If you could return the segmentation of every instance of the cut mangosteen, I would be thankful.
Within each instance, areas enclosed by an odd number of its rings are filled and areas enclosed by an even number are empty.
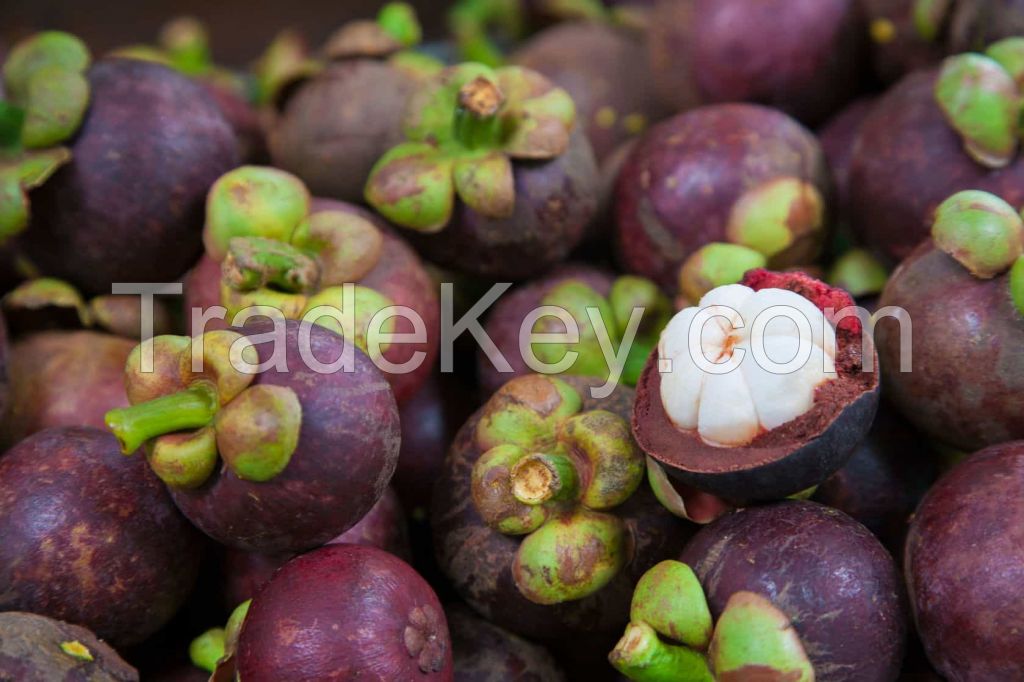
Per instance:
[[[797,494],[824,481],[845,463],[872,424],[879,398],[878,371],[865,371],[861,341],[878,364],[870,339],[862,338],[860,321],[854,316],[840,321],[836,329],[826,315],[828,309],[837,314],[854,305],[849,295],[802,274],[749,271],[742,284],[720,287],[707,294],[698,306],[681,311],[663,332],[658,348],[649,359],[638,384],[632,429],[642,449],[681,482],[735,503],[774,500]]]
[[[54,680],[83,680],[89,682],[136,682],[140,679],[138,671],[122,659],[116,651],[85,628],[36,614],[12,611],[0,613],[0,678],[20,682],[50,682]]]
[[[1024,442],[1018,441],[990,447],[973,455],[953,468],[928,492],[912,519],[905,549],[905,569],[911,605],[928,658],[942,676],[952,680],[982,679],[1007,680],[1024,677],[1024,657],[1020,633],[1024,631],[1024,595],[1021,591],[1021,568],[1024,564],[1024,502],[1020,493],[1024,486]]]
[[[46,430],[24,440],[0,457],[0,579],[0,609],[33,611],[83,625],[119,647],[140,642],[167,623],[189,596],[198,574],[203,539],[177,511],[160,483],[140,459],[123,457],[113,436],[95,428],[69,427]]]
[[[318,679],[330,674],[346,679],[366,678],[388,680],[452,680],[452,647],[444,612],[434,592],[422,577],[401,560],[376,548],[344,544],[322,548],[296,558],[280,569],[252,602],[239,634],[235,657],[241,680],[277,682],[284,679]]]
[[[456,437],[435,488],[432,517],[438,563],[460,594],[479,614],[498,625],[523,636],[556,639],[575,633],[612,633],[625,622],[633,581],[654,563],[665,558],[688,537],[691,528],[661,507],[643,484],[644,460],[630,437],[626,420],[632,400],[632,389],[619,387],[607,398],[595,400],[588,390],[602,381],[570,376],[558,378],[533,374],[511,380],[469,420]]]

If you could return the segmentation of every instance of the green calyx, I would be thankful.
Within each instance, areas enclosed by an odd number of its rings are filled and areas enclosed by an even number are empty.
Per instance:
[[[1024,316],[1024,255],[1015,262],[1010,271],[1009,280],[1011,298],[1019,314]]]
[[[504,56],[492,34],[496,34],[499,40],[515,41],[522,37],[524,30],[523,8],[521,0],[460,0],[449,10],[448,21],[450,29],[458,45],[462,58],[467,61],[481,63],[491,67],[497,67],[505,63]]]
[[[306,42],[298,32],[289,29],[281,32],[275,36],[254,65],[255,87],[254,99],[258,104],[269,106],[277,103],[281,95],[289,85],[314,76],[324,68],[324,64],[311,56]]]
[[[244,292],[265,288],[269,288],[288,293],[306,293],[316,288],[320,277],[319,266],[315,260],[287,242],[259,237],[235,237],[230,240],[227,253],[222,264],[222,283],[234,290]]]
[[[491,218],[507,218],[514,212],[515,198],[512,161],[519,159],[542,160],[559,156],[566,150],[575,118],[575,106],[568,94],[537,73],[520,67],[491,68],[475,62],[449,67],[422,85],[411,101],[405,127],[407,141],[386,152],[372,170],[365,189],[366,200],[393,223],[425,233],[439,232],[451,221],[456,195],[467,207]]]
[[[1016,155],[1021,128],[1022,96],[1014,76],[992,57],[974,53],[968,53],[948,58],[944,61],[935,86],[935,98],[947,121],[962,138],[966,153],[980,164],[989,168],[1001,168],[1007,166]]]
[[[22,283],[3,298],[3,308],[7,313],[45,309],[60,309],[70,311],[82,327],[89,327],[92,322],[90,310],[79,291],[73,286],[65,281],[53,278],[37,278]]]
[[[915,0],[912,10],[912,18],[914,27],[918,35],[927,42],[933,42],[937,40],[949,14],[953,0]]]
[[[146,443],[148,463],[157,475],[169,486],[190,489],[203,484],[216,469],[219,455],[228,469],[241,479],[259,482],[272,480],[286,467],[297,447],[302,418],[301,402],[291,388],[253,383],[257,354],[251,342],[232,330],[217,330],[193,338],[162,336],[140,345],[130,354],[125,373],[126,391],[132,406],[109,411],[104,420],[121,444],[124,454],[130,454]]]
[[[419,44],[422,38],[422,32],[414,9],[406,2],[391,2],[382,7],[377,16],[377,23],[382,29],[402,46],[408,48]]]
[[[828,284],[844,289],[856,298],[880,294],[888,279],[888,272],[883,264],[866,249],[850,249],[840,257],[834,264],[828,275]]]
[[[663,507],[677,517],[699,524],[707,524],[733,509],[728,503],[713,495],[671,480],[661,465],[648,455],[647,460],[647,481],[655,497]]]
[[[54,147],[47,149],[21,150],[21,134],[24,111],[12,108],[8,103],[0,101],[0,169],[0,244],[27,228],[30,217],[29,191],[40,186],[73,157],[70,150],[65,147]],[[16,121],[12,127],[4,122],[13,117]]]
[[[936,210],[932,236],[937,247],[955,259],[977,278],[990,279],[1008,270],[1024,252],[1024,222],[1016,210],[1000,198],[986,192],[970,190],[957,193],[946,200]]]
[[[732,595],[714,627],[708,604],[699,580],[690,567],[680,562],[670,560],[659,563],[642,576],[635,589],[630,614],[631,624],[608,658],[615,668],[634,681],[690,680],[710,682],[717,679],[773,679],[812,682],[815,671],[789,618],[763,596],[749,592],[738,592]]]
[[[791,680],[795,682],[813,682],[814,670],[798,635],[788,617],[763,596],[749,592],[736,592],[729,600],[717,623],[709,651],[712,666],[719,677],[729,675],[731,679],[745,679],[756,674],[773,673],[775,679]]]
[[[696,303],[707,293],[717,287],[740,282],[748,270],[767,267],[767,258],[761,252],[739,244],[725,243],[709,243],[689,256],[680,269],[679,278],[680,292],[690,301]]]
[[[206,671],[212,673],[216,667],[218,661],[225,655],[225,632],[223,628],[211,628],[193,640],[189,647],[189,656],[193,665]]]
[[[770,259],[803,242],[819,239],[825,228],[825,200],[815,185],[797,177],[778,177],[749,189],[733,204],[726,229],[726,234],[730,242],[747,247]],[[734,253],[730,258],[737,258]]]
[[[192,76],[204,75],[214,69],[209,44],[209,39],[205,26],[194,17],[179,17],[165,24],[160,32],[159,43],[171,66],[185,75]]]
[[[372,288],[356,285],[348,285],[344,287],[329,287],[310,297],[301,314],[303,318],[332,330],[348,339],[375,360],[388,351],[391,344],[384,339],[395,331],[397,323],[394,317],[383,317],[383,311],[394,306],[390,298]]]
[[[514,573],[519,590],[531,601],[548,604],[582,598],[603,587],[621,566],[627,548],[624,525],[613,515],[596,513],[615,508],[628,500],[642,483],[645,470],[644,457],[633,441],[628,422],[604,409],[581,412],[581,399],[572,387],[553,377],[530,375],[509,381],[486,405],[477,429],[477,444],[486,449],[471,470],[471,490],[475,508],[489,526],[505,534],[526,536],[520,546]],[[592,559],[591,566],[574,564]],[[597,546],[599,557],[588,555]]]
[[[1019,88],[1024,86],[1024,37],[1017,36],[1004,39],[990,45],[984,54],[997,62],[1013,79]]]

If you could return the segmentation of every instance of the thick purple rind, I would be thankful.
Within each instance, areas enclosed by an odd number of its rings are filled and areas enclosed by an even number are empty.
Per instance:
[[[655,280],[666,292],[678,289],[678,270],[687,257],[710,242],[728,242],[727,228],[733,207],[745,192],[778,178],[796,178],[815,187],[825,201],[826,219],[832,196],[831,183],[825,157],[814,135],[780,111],[745,103],[707,106],[670,118],[651,129],[635,144],[619,174],[615,190],[618,260],[627,270]],[[773,258],[772,267],[782,268],[811,262],[818,252],[825,234],[824,230],[818,236],[800,240]]]
[[[633,434],[646,453],[663,464],[669,475],[687,484],[741,506],[752,502],[777,500],[803,491],[824,481],[845,464],[869,430],[878,407],[880,392],[877,378],[873,387],[842,407],[823,429],[802,445],[791,443],[770,447],[713,448],[697,441],[697,437],[674,427],[665,413],[660,397],[660,375],[657,368],[657,349],[648,360],[637,386],[637,397],[633,415]]]
[[[347,530],[362,518],[383,494],[396,465],[400,440],[397,407],[386,379],[360,350],[353,349],[355,371],[320,374],[307,366],[299,353],[299,322],[288,320],[285,324],[286,371],[268,370],[256,376],[253,385],[276,385],[293,389],[302,405],[302,421],[297,447],[284,471],[264,483],[242,481],[223,465],[199,489],[170,489],[176,504],[195,525],[219,542],[238,549],[268,553],[296,552],[319,546]],[[345,339],[322,327],[310,324],[309,350],[320,363],[330,364],[341,356]],[[265,319],[251,322],[237,330],[247,336],[272,332],[273,325]],[[255,343],[261,364],[272,357],[273,342]]]
[[[452,649],[444,613],[434,591],[411,567],[391,555],[375,548],[355,545],[331,545],[296,558],[281,568],[253,600],[240,633],[236,659],[240,678],[249,682],[279,682],[283,680],[414,680],[446,682],[452,680]],[[408,627],[417,620],[410,615],[417,610],[429,612],[438,651],[436,670],[421,671],[418,659],[407,651]]]
[[[811,502],[789,501],[732,512],[702,529],[685,548],[680,558],[694,569],[704,588],[713,617],[718,617],[731,596],[739,591],[752,591],[767,597],[792,620],[815,670],[815,679],[821,682],[854,682],[895,680],[899,673],[904,651],[907,618],[902,581],[892,558],[867,529],[840,511]]]
[[[1024,649],[1020,633],[1024,632],[1024,546],[1024,442],[1017,441],[984,449],[957,465],[928,492],[914,516],[907,539],[904,562],[909,593],[918,629],[931,663],[948,680],[1011,680],[1024,678]]]
[[[18,245],[41,273],[67,280],[87,294],[109,294],[113,282],[175,282],[200,255],[205,196],[213,181],[238,164],[236,143],[232,129],[205,87],[162,65],[131,59],[103,59],[90,68],[91,105],[71,146],[74,159],[31,195],[32,223],[18,239]]]
[[[571,135],[569,148],[561,155],[546,161],[513,161],[513,171],[516,200],[513,214],[506,218],[489,218],[473,210],[457,199],[451,221],[439,232],[429,235],[406,230],[407,239],[427,258],[438,264],[460,272],[491,279],[518,281],[543,274],[566,257],[582,240],[589,225],[597,213],[601,190],[598,167],[588,141],[578,125]]]
[[[876,334],[886,395],[910,421],[932,438],[967,451],[1024,437],[1021,398],[1024,393],[1024,317],[1017,311],[1011,299],[1007,274],[986,281],[974,278],[950,256],[934,247],[930,241],[923,243],[891,276],[880,300],[881,309],[891,305],[905,309],[912,324],[911,372],[900,371],[901,342],[898,322],[884,318],[877,323]]]
[[[475,429],[483,411],[478,411],[459,432],[450,450],[441,476],[436,483],[431,517],[438,563],[465,601],[490,622],[522,636],[550,639],[567,638],[585,633],[619,631],[627,622],[633,586],[642,574],[657,562],[672,556],[693,531],[693,527],[671,516],[655,499],[645,484],[629,501],[612,512],[626,523],[633,538],[633,558],[609,584],[594,594],[581,600],[546,606],[530,602],[518,591],[511,568],[522,538],[502,534],[487,527],[474,507],[470,491],[470,473],[475,462],[483,454],[475,442]],[[591,398],[588,387],[601,384],[590,379],[562,376],[562,380],[576,387],[581,393],[584,410],[605,409],[627,419],[633,397],[632,389],[620,387],[608,398],[600,401]]]
[[[0,601],[0,610],[26,610],[81,624],[118,647],[138,643],[167,623],[187,598],[198,574],[203,539],[180,515],[140,453],[126,458],[112,434],[92,428],[69,427],[46,430],[24,440],[0,457]]]
[[[849,172],[849,216],[853,233],[875,252],[894,263],[904,260],[929,235],[935,210],[942,201],[962,190],[983,190],[997,195],[1013,206],[1024,205],[1024,163],[1019,156],[1005,169],[991,170],[975,162],[963,149],[962,140],[947,122],[933,95],[937,70],[912,73],[888,91],[875,105],[861,126]]]

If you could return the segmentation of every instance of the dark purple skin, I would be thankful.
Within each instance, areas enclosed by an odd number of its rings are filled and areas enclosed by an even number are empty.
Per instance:
[[[475,431],[480,415],[478,411],[459,432],[445,462],[445,469],[436,483],[431,517],[438,563],[462,598],[477,612],[492,623],[522,636],[543,639],[559,639],[589,633],[620,632],[627,622],[633,587],[641,575],[658,561],[671,557],[692,532],[692,527],[670,515],[656,500],[646,485],[642,486],[629,501],[614,510],[615,515],[624,520],[633,537],[634,551],[631,560],[604,588],[587,598],[548,606],[538,605],[526,599],[515,585],[511,566],[522,538],[502,534],[488,527],[479,515],[471,500],[470,475],[474,463],[483,454],[475,442]],[[576,387],[583,399],[583,410],[604,409],[628,419],[633,397],[632,389],[620,387],[609,397],[600,401],[590,398],[588,379],[562,375],[562,380]]]
[[[407,230],[405,236],[428,259],[444,267],[483,278],[503,280],[521,280],[540,275],[562,260],[580,243],[597,212],[600,195],[600,178],[593,151],[578,125],[571,136],[569,147],[563,154],[548,161],[518,161],[513,163],[514,184],[516,192],[514,213],[508,218],[488,218],[457,200],[451,222],[436,234],[422,234]]]
[[[89,70],[92,103],[71,146],[74,159],[31,195],[32,224],[18,239],[18,245],[42,273],[70,281],[86,294],[109,294],[112,282],[174,282],[200,255],[205,197],[214,180],[239,164],[234,133],[205,87],[164,66],[138,60],[113,58],[100,60]]]
[[[118,647],[140,642],[167,623],[190,594],[198,573],[203,540],[176,510],[159,480],[153,475],[142,456],[124,457],[114,436],[93,428],[67,427],[44,431],[28,438],[6,452],[0,460],[0,582],[0,610],[26,610],[81,624]]]
[[[618,258],[627,270],[651,278],[667,291],[678,289],[678,269],[689,255],[709,243],[728,241],[726,231],[732,207],[744,193],[776,178],[795,178],[815,186],[828,206],[831,190],[825,156],[813,135],[783,113],[755,105],[734,104],[703,107],[660,123],[638,141],[620,173],[616,188],[616,211]],[[783,268],[812,261],[820,249],[822,235],[799,240],[772,260],[772,267]]]
[[[738,591],[751,591],[767,597],[792,620],[815,670],[816,681],[835,682],[897,679],[903,657],[906,625],[903,585],[893,559],[868,530],[842,512],[811,502],[787,501],[733,512],[704,527],[685,548],[680,559],[690,565],[702,582],[713,617],[718,618],[729,598]]]
[[[664,101],[677,111],[715,102],[754,102],[777,108],[810,125],[820,124],[859,92],[866,48],[864,27],[856,0],[662,0],[656,5],[649,22],[649,56],[655,84]]]
[[[122,659],[111,647],[85,628],[36,614],[12,611],[0,614],[0,679],[21,682],[51,682],[58,680],[65,682],[139,682],[139,672]],[[78,642],[88,650],[93,660],[88,661],[72,657],[61,649],[61,645],[68,642]]]
[[[1024,442],[1019,441],[986,448],[957,465],[928,492],[913,518],[905,550],[905,570],[912,608],[928,657],[939,673],[949,680],[1009,680],[1024,677],[1024,653],[1020,645],[1020,633],[1024,627],[1024,593],[1019,589],[1024,576],[1024,504],[1019,492],[1024,484]]]
[[[256,376],[252,385],[278,385],[293,389],[303,409],[298,445],[285,469],[267,483],[243,481],[224,466],[197,489],[171,488],[172,497],[185,516],[216,541],[236,549],[266,553],[297,552],[324,544],[357,523],[383,494],[397,462],[400,438],[397,408],[386,379],[361,350],[354,349],[354,372],[339,371],[332,374],[319,374],[307,367],[299,352],[299,323],[287,319],[284,347],[288,369],[280,372],[272,367]],[[341,357],[345,339],[318,325],[310,325],[309,350],[320,363],[329,364]],[[235,330],[247,336],[273,333],[273,324],[264,319]],[[273,353],[273,341],[255,342],[260,364],[269,361]]]
[[[540,306],[543,298],[556,287],[569,281],[578,281],[587,285],[603,296],[608,296],[615,277],[607,271],[587,266],[570,265],[559,268],[544,278],[524,284],[505,294],[491,309],[488,315],[485,330],[498,349],[512,367],[513,373],[500,373],[480,348],[477,353],[478,379],[483,396],[489,396],[512,378],[532,373],[519,350],[519,332],[524,319],[529,312]]]
[[[361,520],[342,534],[326,544],[354,544],[372,546],[389,552],[406,561],[412,560],[405,519],[401,505],[395,492],[389,487],[378,501]],[[295,556],[291,553],[277,554],[261,554],[228,549],[224,552],[222,569],[224,582],[222,591],[225,605],[230,609],[253,597],[271,577],[275,571]]]
[[[463,605],[453,605],[447,608],[446,612],[452,640],[454,665],[454,679],[460,682],[563,682],[566,678],[549,652],[542,646],[523,639],[484,620]]]
[[[892,275],[881,297],[880,306],[899,306],[906,310],[913,325],[912,372],[900,372],[900,327],[894,319],[881,319],[875,330],[887,397],[926,435],[968,452],[1002,442],[1024,438],[1024,421],[1021,417],[1020,400],[1024,386],[1024,319],[1010,299],[1008,277],[1005,273],[990,280],[978,280],[951,257],[934,247],[930,240],[922,244]]]
[[[643,36],[597,22],[569,22],[555,25],[534,36],[509,57],[510,62],[532,69],[546,76],[572,96],[577,108],[577,122],[583,126],[599,164],[624,141],[634,137],[639,131],[627,129],[627,116],[641,116],[645,125],[656,122],[668,113],[654,92],[646,58]],[[607,119],[609,113],[614,114],[611,124]]]
[[[239,158],[242,163],[262,163],[268,155],[263,127],[259,113],[239,92],[214,80],[199,81],[211,96],[234,132]]]
[[[439,320],[440,314],[437,288],[416,253],[379,217],[358,206],[328,199],[313,199],[311,212],[339,211],[360,216],[374,223],[382,232],[384,240],[381,257],[376,266],[357,283],[374,289],[386,296],[396,305],[405,306],[417,312],[423,320],[427,336],[426,342],[393,344],[383,355],[384,359],[395,364],[407,363],[417,352],[425,353],[425,359],[414,371],[402,374],[385,373],[399,403],[406,401],[425,383],[432,372],[439,348]],[[203,310],[220,304],[221,265],[204,254],[188,275],[185,282],[185,307],[188,328],[193,335],[191,311],[196,308]],[[403,317],[397,317],[395,324],[395,334],[410,334],[415,331],[412,322]],[[206,324],[205,330],[227,329],[229,320],[211,320]]]
[[[929,236],[935,209],[946,198],[962,190],[982,190],[995,194],[1014,206],[1024,205],[1024,162],[1019,158],[1003,169],[991,170],[977,163],[964,152],[961,138],[948,124],[933,97],[937,70],[910,74],[880,99],[862,125],[850,169],[850,218],[855,235],[874,251],[894,264],[906,258],[920,242]]]
[[[901,553],[910,517],[921,498],[938,475],[937,457],[925,438],[883,401],[871,430],[855,451],[845,466],[818,487],[813,499],[844,512],[871,530],[897,558]]]
[[[91,331],[44,332],[19,339],[11,347],[10,382],[10,405],[1,430],[4,444],[11,445],[32,434],[48,428],[64,426],[88,426],[105,429],[104,416],[108,410],[128,405],[123,379],[125,362],[136,343],[127,339]]]
[[[10,352],[7,327],[3,314],[0,312],[0,415],[6,414],[9,402],[10,390]]]
[[[239,636],[236,658],[239,677],[250,682],[278,682],[285,679],[336,679],[452,681],[452,648],[444,612],[431,587],[407,564],[380,549],[356,545],[333,545],[302,555],[282,567],[253,601]]]
[[[416,84],[413,77],[383,61],[372,59],[353,59],[330,64],[323,72],[299,85],[282,105],[268,132],[268,145],[273,164],[300,177],[315,195],[357,203],[362,201],[365,183],[373,166],[386,151],[404,140],[402,127],[407,101]]]
[[[853,155],[855,142],[862,124],[870,112],[876,100],[872,98],[862,98],[851,103],[818,130],[818,138],[829,165],[836,190],[836,197],[840,216],[845,218],[848,210],[849,194],[849,170]]]

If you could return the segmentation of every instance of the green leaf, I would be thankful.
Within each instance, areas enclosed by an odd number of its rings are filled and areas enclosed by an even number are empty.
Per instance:
[[[376,210],[389,220],[399,225],[427,233],[439,232],[450,221],[454,205],[453,161],[442,154],[432,145],[416,142],[398,145],[385,154],[372,169],[365,190],[365,198]]]

